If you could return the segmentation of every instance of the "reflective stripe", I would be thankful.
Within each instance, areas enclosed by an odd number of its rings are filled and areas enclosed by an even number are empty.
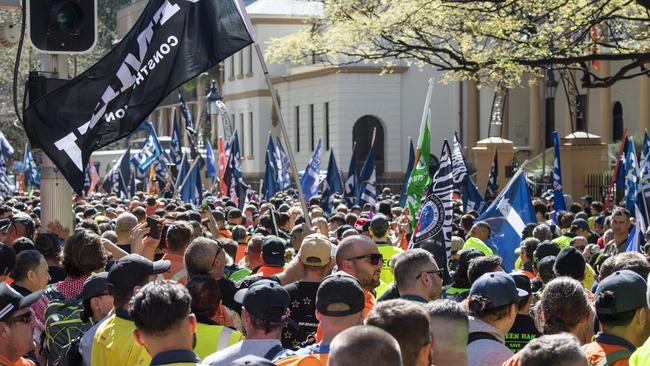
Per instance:
[[[233,331],[231,328],[225,327],[224,327],[220,335],[216,351],[219,351],[224,349],[228,347],[229,341]]]
[[[171,277],[171,280],[177,281],[177,282],[184,277],[188,276],[187,275],[187,271],[186,269],[182,269],[182,270],[178,272]]]

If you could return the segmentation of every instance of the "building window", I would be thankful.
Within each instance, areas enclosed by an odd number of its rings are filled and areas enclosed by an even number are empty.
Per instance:
[[[249,155],[252,156],[254,155],[253,144],[254,146],[253,139],[253,130],[254,132],[253,125],[253,112],[249,112]]]
[[[296,151],[300,153],[300,107],[296,105],[295,110],[295,116],[296,136]]]
[[[327,102],[325,103],[324,104],[324,119],[323,117],[324,122],[325,142],[326,146],[326,150],[329,151],[330,147],[330,136],[329,115],[329,103]]]
[[[240,151],[242,155],[245,155],[245,144],[244,121],[244,113],[240,113],[240,128],[241,134],[240,143]]]
[[[576,96],[576,114],[575,118],[576,122],[576,131],[587,131],[587,102],[588,102],[586,93]]]
[[[309,126],[310,132],[310,147],[311,151],[314,151],[315,147],[315,141],[314,120],[314,105],[310,103],[309,108],[309,122],[310,128]]]
[[[253,55],[254,49],[253,51],[253,46],[249,46],[248,51],[248,69],[247,71],[248,75],[246,76],[253,76]]]
[[[235,76],[235,55],[234,55],[230,57],[229,61],[230,67],[229,78],[234,78]]]

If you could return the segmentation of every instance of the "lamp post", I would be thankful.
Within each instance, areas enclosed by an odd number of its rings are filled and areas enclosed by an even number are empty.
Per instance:
[[[211,129],[211,140],[215,140],[218,135],[218,126],[217,117],[219,114],[219,108],[217,104],[222,98],[217,91],[216,86],[216,81],[212,79],[210,89],[207,95],[205,96],[206,100],[207,115],[210,117]]]
[[[544,180],[546,176],[545,172],[546,162],[546,151],[549,146],[549,142],[552,141],[552,133],[555,128],[555,98],[559,82],[555,79],[555,75],[553,69],[548,69],[546,72],[546,80],[545,87],[546,85],[545,96],[545,117],[544,140],[543,157],[542,176]]]

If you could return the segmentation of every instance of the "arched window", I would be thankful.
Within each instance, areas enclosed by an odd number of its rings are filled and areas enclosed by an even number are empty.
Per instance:
[[[614,103],[612,115],[612,133],[613,141],[619,141],[622,139],[624,130],[623,109],[621,103],[617,101]]]
[[[372,142],[373,130],[376,132],[375,142],[376,146],[375,151],[376,153],[375,158],[377,175],[383,174],[384,170],[384,130],[380,121],[376,118],[372,116],[366,115],[356,121],[353,128],[353,141],[357,143],[356,150],[356,162],[357,170],[360,170],[370,150]]]

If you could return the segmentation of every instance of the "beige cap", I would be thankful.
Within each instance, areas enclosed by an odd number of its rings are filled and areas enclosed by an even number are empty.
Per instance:
[[[304,238],[299,251],[299,255],[303,264],[314,266],[325,266],[330,262],[332,254],[331,244],[328,238],[321,234],[315,233],[317,234],[310,234]]]

